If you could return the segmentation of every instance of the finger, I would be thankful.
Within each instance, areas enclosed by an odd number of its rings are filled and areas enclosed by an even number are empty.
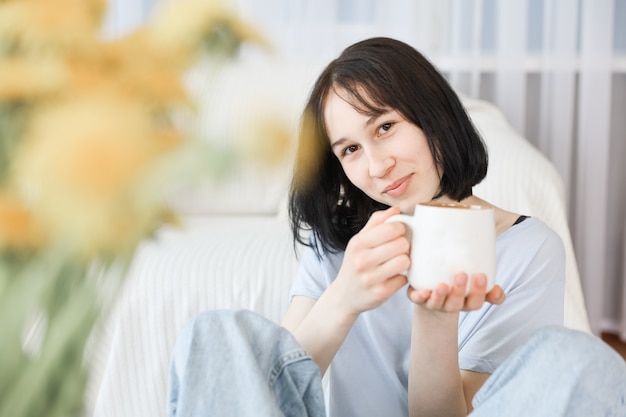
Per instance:
[[[486,297],[486,292],[487,278],[483,273],[479,273],[472,277],[472,284],[469,292],[466,298],[465,305],[465,310],[474,310],[478,309],[482,306],[485,301]]]
[[[370,249],[368,256],[373,263],[378,264],[382,266],[389,263],[391,267],[401,269],[393,269],[389,271],[390,275],[394,275],[410,268],[410,256],[409,258],[410,245],[408,241],[403,235],[390,241],[385,242]]]
[[[354,240],[353,246],[357,245],[366,248],[376,248],[386,243],[392,242],[400,238],[402,247],[401,251],[408,253],[410,245],[406,225],[400,222],[384,222],[380,224],[368,224],[351,240]]]
[[[389,209],[374,212],[362,230],[365,230],[374,226],[382,224],[389,218],[394,215],[400,214],[401,210],[397,207],[390,207]]]
[[[384,229],[394,231],[397,236],[406,234],[406,226],[401,222],[386,222],[391,217],[400,214],[401,212],[399,207],[391,207],[387,209],[374,212],[360,232],[367,232],[372,230],[376,230],[377,234],[380,233],[380,227],[384,227]]]
[[[344,264],[349,265],[356,273],[360,275],[364,283],[368,286],[376,285],[382,283],[390,277],[404,273],[410,268],[411,262],[406,248],[408,243],[400,241],[384,244],[380,247],[363,250],[358,250],[345,257]]]
[[[506,296],[503,290],[499,285],[495,285],[492,289],[487,295],[486,300],[491,303],[494,304],[499,304],[503,303],[506,297]]]
[[[406,276],[400,275],[396,275],[387,279],[383,282],[376,285],[370,288],[371,293],[377,305],[385,301],[394,294],[408,282]]]
[[[407,254],[396,256],[380,264],[376,264],[361,272],[362,278],[366,286],[371,286],[378,285],[387,281],[392,277],[400,276],[404,278],[404,283],[402,285],[406,284],[407,280],[406,272],[412,264]]]
[[[396,275],[402,275],[406,277],[406,274],[410,267],[411,264],[409,255],[405,253],[401,253],[385,261],[378,266],[378,273],[383,277],[388,277]]]
[[[432,292],[430,297],[426,303],[426,307],[432,310],[441,310],[444,304],[446,298],[449,292],[449,288],[447,284],[443,283],[439,283]]]
[[[467,273],[457,273],[453,278],[453,284],[447,297],[445,301],[445,311],[456,312],[460,311],[464,307],[466,300],[465,298],[467,286]]]
[[[407,295],[411,301],[417,304],[425,304],[431,295],[431,291],[427,289],[416,290],[414,287],[409,286],[407,290]]]
[[[385,283],[386,286],[394,293],[407,284],[408,281],[406,276],[404,275],[398,274],[388,279]]]

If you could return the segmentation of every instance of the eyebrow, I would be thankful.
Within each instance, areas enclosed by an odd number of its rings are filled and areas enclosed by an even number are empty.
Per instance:
[[[334,152],[335,148],[336,148],[340,146],[344,143],[348,141],[346,138],[341,138],[331,144],[331,148]]]
[[[368,119],[365,124],[367,128],[368,127],[375,123],[375,121],[384,115],[389,113],[388,111],[384,111],[386,112],[374,114],[368,118]]]

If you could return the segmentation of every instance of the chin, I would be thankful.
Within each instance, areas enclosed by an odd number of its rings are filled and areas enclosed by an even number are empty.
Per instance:
[[[400,204],[399,207],[402,213],[410,215],[413,215],[415,210],[416,203],[403,203],[405,204]]]

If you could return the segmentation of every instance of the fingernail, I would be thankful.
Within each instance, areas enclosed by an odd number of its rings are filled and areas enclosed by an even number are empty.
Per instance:
[[[481,286],[481,287],[486,285],[486,278],[484,275],[480,275],[476,277],[475,280],[476,285]]]
[[[465,286],[467,282],[467,276],[464,274],[460,274],[455,277],[455,281],[456,285],[461,286]]]

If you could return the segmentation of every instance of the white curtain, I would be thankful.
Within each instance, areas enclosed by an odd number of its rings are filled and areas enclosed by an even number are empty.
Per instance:
[[[615,331],[626,339],[626,0],[261,0],[225,0],[261,29],[285,59],[326,63],[353,41],[373,36],[390,36],[406,41],[425,53],[447,76],[455,88],[471,97],[489,100],[501,108],[513,126],[543,152],[555,165],[563,178],[567,193],[570,225],[592,331]],[[112,6],[105,32],[112,34],[127,31],[143,19],[156,0],[109,0]]]

